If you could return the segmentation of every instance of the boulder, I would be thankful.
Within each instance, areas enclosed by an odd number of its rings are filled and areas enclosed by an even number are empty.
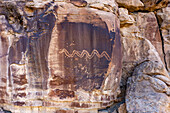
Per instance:
[[[137,66],[134,71],[133,76],[128,79],[128,83],[126,95],[126,106],[127,110],[129,113],[148,112],[152,112],[159,113],[157,112],[169,113],[170,111],[169,107],[170,103],[170,99],[169,94],[170,88],[168,84],[167,83],[170,79],[169,75],[168,75],[164,66],[158,62],[156,61],[146,61]],[[167,79],[162,79],[162,78],[166,78]],[[160,77],[155,77],[158,76]]]
[[[144,6],[144,10],[153,11],[166,7],[168,3],[168,0],[141,0],[143,3],[145,7]]]
[[[135,11],[139,10],[144,7],[144,4],[139,0],[116,0],[117,4],[118,2],[119,7],[123,7],[126,8],[131,11]]]
[[[127,8],[128,10],[132,12],[139,11],[139,12],[142,11],[155,11],[162,8],[166,7],[168,3],[168,0],[127,0],[129,1],[125,0],[116,0],[117,4],[118,2],[119,7]]]

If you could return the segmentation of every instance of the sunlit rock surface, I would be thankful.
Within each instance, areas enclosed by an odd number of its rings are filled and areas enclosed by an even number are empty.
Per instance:
[[[0,88],[1,94],[0,99],[1,107],[12,112],[21,112],[25,110],[29,112],[61,112],[56,109],[68,109],[68,112],[85,111],[95,112],[99,109],[112,105],[116,99],[119,92],[119,84],[121,77],[121,67],[122,55],[120,38],[118,12],[117,4],[113,1],[106,1],[104,2],[100,1],[100,4],[104,4],[104,8],[92,7],[86,7],[87,4],[93,3],[93,1],[78,1],[74,0],[68,1],[53,1],[55,2],[50,1],[30,1],[26,2],[22,1],[2,1],[0,9],[1,30],[0,51],[0,64],[1,76],[0,74],[1,81]],[[103,11],[102,8],[107,9]]]
[[[170,32],[169,34],[170,26],[170,4],[168,4],[168,6],[157,11],[156,15],[157,15],[158,20],[162,36],[164,44],[164,48],[165,58],[168,70],[170,70]]]
[[[169,84],[170,78],[167,70],[169,69],[169,58],[168,51],[170,50],[169,45],[165,36],[168,36],[169,33],[166,34],[162,31],[166,31],[168,28],[168,24],[163,24],[167,26],[166,28],[162,29],[160,23],[167,22],[167,16],[164,15],[169,12],[165,10],[168,6],[162,10],[167,13],[162,13],[160,9],[157,14],[152,12],[148,12],[140,11],[132,12],[135,10],[127,8],[129,7],[123,8],[119,8],[120,14],[120,27],[122,42],[123,54],[122,76],[120,85],[121,89],[121,95],[125,95],[126,105],[126,112],[131,113],[155,112],[157,113],[161,112],[168,113],[170,112],[169,89],[170,89]],[[120,105],[121,111],[124,113],[124,111]],[[165,6],[160,6],[163,7]]]
[[[170,71],[170,65],[169,21],[169,9],[168,0],[78,0],[1,0],[0,3],[0,112],[25,113],[118,113],[135,113],[152,112],[157,113],[161,112],[166,113],[170,113],[170,79],[169,75]]]

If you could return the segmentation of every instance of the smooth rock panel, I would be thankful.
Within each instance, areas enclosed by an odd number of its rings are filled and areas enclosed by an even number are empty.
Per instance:
[[[121,46],[120,41],[118,20],[116,16],[108,12],[100,11],[95,9],[81,8],[77,8],[70,4],[60,3],[59,7],[56,9],[56,13],[59,14],[57,20],[53,29],[49,48],[48,61],[49,62],[48,66],[50,70],[50,75],[49,84],[50,90],[48,95],[51,100],[66,101],[76,101],[71,103],[70,107],[81,108],[97,108],[98,106],[97,102],[102,102],[106,101],[107,104],[103,104],[102,107],[107,106],[111,104],[111,98],[108,100],[101,100],[102,95],[106,94],[107,96],[111,96],[116,95],[118,86],[120,79],[121,69],[120,71],[121,63]],[[87,102],[89,101],[91,102],[95,101],[96,103],[81,104],[78,102]],[[109,23],[108,18],[110,18],[110,22]],[[96,98],[96,93],[98,95]]]

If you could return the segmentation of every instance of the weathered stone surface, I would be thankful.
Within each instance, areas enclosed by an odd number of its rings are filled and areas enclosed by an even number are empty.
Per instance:
[[[160,57],[161,57],[162,62],[164,62],[165,63],[163,51],[162,44],[161,36],[160,35],[159,28],[156,17],[155,17],[154,13],[139,13],[131,15],[130,14],[129,16],[127,12],[126,15],[127,15],[126,17],[130,16],[131,19],[128,18],[123,21],[121,21],[121,33],[122,37],[131,38],[136,38],[134,39],[128,39],[131,40],[140,40],[140,37],[148,39],[151,43],[155,47],[157,52],[158,52]],[[136,53],[138,49],[133,48],[131,49],[136,49],[131,51],[134,51]],[[121,15],[125,15],[125,13],[120,13],[120,17],[121,19]],[[132,22],[129,20],[136,20],[135,22],[133,21]],[[128,45],[130,44],[125,44],[123,41],[124,45]],[[124,9],[122,10],[125,10],[127,11],[128,10]],[[133,55],[135,54],[131,54],[129,55]],[[121,12],[125,12],[125,11],[123,11]],[[140,54],[137,55],[140,56]],[[126,52],[128,51],[123,51]],[[121,8],[121,10],[123,9]],[[126,46],[125,48],[127,48]],[[146,51],[145,49],[144,51]],[[125,54],[124,56],[126,56]]]
[[[120,32],[121,30],[121,36],[124,37],[122,41],[124,48],[124,55],[122,56],[125,56],[123,60],[125,64],[124,65],[127,70],[133,65],[134,65],[137,63],[142,62],[142,60],[147,59],[148,59],[148,56],[154,56],[153,53],[154,52],[149,52],[151,48],[155,53],[157,57],[161,57],[162,62],[164,62],[164,56],[162,46],[162,42],[159,30],[159,27],[155,16],[154,13],[140,13],[129,15],[128,14],[127,10],[123,8],[121,8],[120,11],[120,19],[122,15],[128,15],[125,17],[130,17],[131,19],[128,18],[123,21],[121,21],[121,27]],[[129,21],[132,20],[136,20],[132,22]],[[153,49],[156,48],[156,51]],[[142,50],[138,49],[141,48]],[[148,53],[144,53],[147,52],[148,50]],[[152,55],[148,55],[150,54],[152,54]],[[149,44],[151,43],[152,45]],[[146,39],[148,40],[145,40]],[[148,46],[149,45],[151,46]],[[147,48],[148,47],[150,48]],[[160,54],[157,54],[158,53]],[[139,60],[136,60],[137,59]]]
[[[169,112],[169,100],[170,92],[169,88],[170,84],[170,79],[167,70],[170,66],[169,49],[169,11],[168,0],[115,0],[87,0],[1,0],[0,3],[0,112],[11,112],[21,113],[24,111],[28,113],[91,113],[112,112],[117,113],[136,112]],[[122,46],[120,42],[120,33],[122,37]],[[121,54],[121,45],[124,51]],[[123,60],[123,67],[120,61]],[[126,85],[128,78],[128,87]],[[126,102],[124,101],[126,95]],[[121,69],[123,72],[121,75]]]
[[[123,7],[127,8],[132,11],[140,10],[140,9],[144,7],[144,4],[139,0],[116,0],[117,4],[118,2],[119,7]]]
[[[144,10],[146,10],[153,11],[167,6],[168,0],[141,0],[143,3],[145,7],[144,6]]]
[[[169,62],[169,58],[165,58],[163,57],[168,57],[169,44],[167,44],[167,40],[164,44],[161,36],[165,37],[165,36],[169,35],[167,31],[165,35],[161,35],[160,28],[160,22],[166,21],[165,27],[161,27],[167,30],[168,23],[167,19],[168,15],[166,10],[166,16],[158,11],[159,16],[161,17],[158,25],[158,19],[153,12],[144,12],[146,13],[138,12],[132,13],[128,12],[125,8],[120,8],[120,17],[121,31],[123,51],[123,61],[122,78],[120,86],[121,86],[121,96],[126,95],[126,106],[127,112],[133,113],[144,112],[163,112],[168,113],[170,109],[169,106],[169,81],[170,79],[167,71],[165,67],[168,66],[167,59]],[[135,8],[131,8],[125,5],[124,6],[119,4],[122,7],[126,7],[129,11],[142,10],[156,10],[156,8],[166,7],[162,6],[154,7],[157,5],[151,7]],[[130,77],[128,81],[129,86],[126,87],[126,82],[128,77],[132,75],[132,72],[134,77]],[[142,68],[144,63],[147,68]],[[149,63],[152,61],[157,61],[154,63]],[[164,55],[164,50],[168,50],[166,52]]]
[[[121,113],[127,113],[126,106],[126,104],[124,104],[120,105],[120,107],[118,108],[118,112]]]
[[[116,63],[119,59],[118,59],[112,54],[117,54],[121,55],[121,50],[114,48],[112,49],[113,40],[115,40],[114,44],[118,44],[114,47],[120,47],[120,42],[115,39],[119,37],[116,31],[118,26],[117,22],[117,17],[110,13],[101,11],[94,9],[79,9],[69,4],[64,3],[60,3],[60,4],[57,10],[58,17],[58,21],[57,21],[53,31],[52,36],[51,43],[49,49],[49,55],[48,59],[51,78],[50,77],[51,88],[54,89],[61,89],[61,88],[65,90],[74,91],[75,93],[76,100],[83,101],[85,100],[95,102],[101,101],[102,93],[103,88],[105,94],[109,96],[114,95],[110,91],[117,89],[118,83],[120,79],[118,73],[114,75],[121,65],[118,65],[121,63]],[[91,94],[85,91],[91,91],[93,90],[98,90],[98,96],[96,97],[95,91]],[[75,107],[81,107],[78,102],[71,105],[71,106],[75,105]],[[104,100],[108,102],[102,106],[108,106],[110,100]],[[109,22],[107,20],[109,18],[114,20]],[[56,100],[55,97],[50,95],[53,100]],[[93,64],[91,63],[92,59],[96,62]],[[91,40],[96,40],[91,45]],[[110,62],[111,58],[116,60]],[[85,93],[86,98],[82,98]],[[103,44],[106,46],[98,46]],[[118,66],[114,67],[115,63],[117,65]],[[68,32],[62,32],[64,31],[70,31]],[[109,37],[105,39],[103,37]],[[63,58],[64,62],[61,62],[62,60]],[[82,93],[81,94],[82,90],[84,94]],[[102,64],[99,62],[103,62]],[[114,65],[111,67],[109,66]],[[115,78],[115,80],[112,79]]]
[[[140,30],[139,35],[149,40],[153,45],[156,49],[163,62],[164,62],[164,57],[162,45],[161,35],[160,35],[158,23],[155,15],[153,12],[149,12],[151,13],[138,13],[138,14],[136,19],[137,23],[136,22],[137,26],[139,29]]]
[[[11,80],[12,94],[11,92],[12,103],[15,105],[21,106],[25,104],[26,103],[22,100],[25,99],[26,99],[27,94],[26,90],[28,86],[28,76],[26,74],[26,68],[25,66],[27,65],[23,64],[12,64],[10,65],[11,75]]]
[[[118,2],[119,7],[123,7],[128,9],[128,10],[132,12],[135,11],[153,11],[166,7],[168,3],[168,0],[116,0],[117,4]]]
[[[120,16],[119,16],[121,27],[131,25],[135,23],[135,22],[134,18],[130,15],[128,14],[128,10],[124,8],[119,8],[119,10]]]
[[[118,16],[118,6],[116,2],[114,1],[116,0],[103,0],[105,1],[101,0],[85,0],[88,2],[89,6],[89,7],[97,9],[106,11],[111,12],[112,12]]]
[[[170,78],[169,75],[162,70],[165,70],[164,66],[162,65],[158,62],[151,61],[147,61],[137,66],[134,71],[133,76],[128,79],[128,84],[126,98],[126,103],[127,111],[130,113],[136,112],[134,113],[141,112],[158,112],[169,113],[170,111],[169,107],[170,103],[170,99],[169,95],[170,87],[163,81],[160,79],[154,77],[159,75],[157,74],[161,74],[161,76],[166,76],[169,82]]]
[[[121,8],[120,9],[120,18],[121,30],[120,28],[122,38],[123,54],[123,65],[122,72],[121,85],[120,83],[121,89],[121,94],[122,98],[126,93],[126,108],[128,112],[149,112],[154,111],[156,105],[158,110],[162,110],[166,112],[168,112],[169,107],[169,103],[164,103],[164,100],[160,100],[161,105],[159,107],[156,102],[159,101],[159,100],[155,101],[153,96],[152,98],[152,94],[157,95],[163,99],[167,100],[169,93],[169,87],[168,83],[169,79],[168,73],[164,65],[165,65],[164,60],[164,55],[162,49],[162,42],[156,17],[155,17],[154,13],[128,13],[127,9]],[[129,86],[126,92],[126,86],[127,78],[130,77],[136,68],[136,66],[142,65],[145,61],[147,65],[151,64],[147,61],[156,61],[158,62],[157,66],[152,65],[148,66],[149,71],[145,72],[142,72],[144,75],[148,73],[149,76],[153,76],[156,78],[148,77],[150,78],[145,77],[145,78],[150,79],[149,82],[144,80],[141,82],[134,82],[129,80],[130,88]],[[149,93],[142,93],[140,92],[144,89],[149,90],[153,88],[154,88],[154,91],[151,90]],[[149,83],[147,88],[145,84],[148,82]],[[137,87],[137,89],[133,90],[132,87]],[[165,104],[165,108],[160,108],[162,107],[163,104]],[[150,105],[151,102],[154,105],[150,106],[146,105]],[[138,92],[141,93],[138,97]],[[161,72],[159,69],[163,69]],[[156,68],[160,68],[157,70],[156,69]],[[130,20],[135,20],[133,21]],[[153,68],[154,70],[151,69]],[[135,81],[133,78],[132,79]]]
[[[121,64],[122,58],[119,25],[120,25],[118,17],[117,5],[114,0],[102,1],[89,1],[91,0],[83,1],[79,0],[63,1],[57,1],[45,0],[44,2],[37,0],[25,2],[17,1],[3,1],[0,10],[1,18],[0,16],[1,23],[0,48],[1,61],[0,68],[3,72],[0,77],[2,82],[0,89],[1,93],[0,97],[2,101],[0,106],[13,112],[20,112],[25,109],[29,112],[39,112],[43,111],[48,112],[75,112],[82,113],[87,112],[92,113],[97,112],[97,109],[112,105],[114,101],[119,93],[119,84],[121,77]],[[101,2],[107,10],[96,8],[89,6],[96,2]],[[50,108],[61,109],[59,111],[54,110],[50,110]],[[79,110],[74,111],[74,109],[83,109]],[[63,110],[62,109],[71,109],[69,110]],[[29,108],[23,108],[27,106]]]
[[[123,47],[124,52],[123,54],[124,58],[123,56],[123,71],[122,80],[124,81],[122,81],[124,85],[126,84],[126,80],[128,76],[131,76],[131,74],[136,66],[137,65],[144,61],[149,60],[156,60],[162,63],[161,59],[160,59],[159,55],[152,44],[146,39],[138,38],[139,39],[128,38],[124,38],[126,37],[122,38],[123,44],[124,42]]]
[[[87,6],[87,2],[84,0],[70,0],[70,4],[71,3],[78,7],[83,7]]]
[[[164,51],[167,67],[170,72],[170,36],[169,32],[170,28],[170,4],[167,4],[169,5],[165,8],[163,8],[157,11],[156,15],[157,15],[158,20],[161,32],[162,37],[163,39],[164,47]]]
[[[10,95],[8,94],[9,90],[7,87],[7,85],[9,78],[9,74],[8,69],[9,69],[8,65],[9,67],[8,58],[9,54],[8,53],[10,46],[12,42],[13,35],[12,35],[8,32],[11,30],[7,25],[8,22],[7,21],[4,15],[1,15],[0,18],[0,96],[1,94],[0,98],[0,102],[1,104],[6,103],[8,102],[9,98],[6,98]]]
[[[145,13],[138,13],[136,17],[136,15],[129,15],[126,9],[121,9],[122,11],[120,12],[125,12],[126,10],[126,13],[120,13],[120,18],[122,14],[123,15],[128,15],[128,16],[125,17],[130,17],[132,21],[133,20],[137,20],[135,21],[134,21],[129,24],[129,18],[125,19],[125,21],[120,21],[122,22],[121,31],[122,40],[124,52],[123,59],[126,62],[132,63],[142,62],[142,60],[147,59],[149,58],[150,60],[155,57],[160,60],[160,57],[163,53],[161,49],[160,48],[162,47],[161,43],[161,39],[158,26],[156,22],[156,18],[154,14],[153,13],[149,14]],[[155,20],[148,23],[144,20]],[[157,48],[157,51],[155,51],[155,47]],[[147,24],[142,24],[145,22]],[[149,25],[153,23],[153,25]],[[160,47],[156,47],[157,45]]]
[[[170,43],[166,43],[165,41],[164,45],[165,57],[165,58],[167,66],[168,71],[170,72]]]

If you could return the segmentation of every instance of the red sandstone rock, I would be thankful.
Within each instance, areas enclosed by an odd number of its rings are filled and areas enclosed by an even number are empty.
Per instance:
[[[0,19],[3,22],[0,27],[1,38],[0,43],[0,55],[1,64],[0,70],[3,70],[0,76],[2,82],[0,86],[1,95],[0,96],[2,106],[13,111],[19,112],[20,110],[12,106],[20,106],[20,108],[24,110],[23,106],[29,106],[29,108],[35,107],[34,112],[36,112],[36,107],[41,106],[42,109],[55,107],[57,109],[71,109],[71,111],[75,109],[84,109],[84,111],[79,110],[74,112],[84,112],[88,109],[96,112],[100,108],[110,106],[119,92],[119,84],[121,76],[121,59],[122,61],[119,27],[119,20],[117,16],[117,6],[114,1],[112,4],[108,5],[108,1],[104,2],[104,7],[108,7],[108,12],[90,8],[79,8],[75,6],[84,7],[92,2],[88,1],[78,1],[72,0],[69,2],[53,2],[47,1],[43,3],[34,1],[25,3],[23,2],[3,2],[4,9],[0,10],[3,14]],[[68,112],[64,110],[46,110],[50,112]],[[3,106],[3,104],[10,104],[7,106]],[[115,98],[110,98],[114,96]]]

